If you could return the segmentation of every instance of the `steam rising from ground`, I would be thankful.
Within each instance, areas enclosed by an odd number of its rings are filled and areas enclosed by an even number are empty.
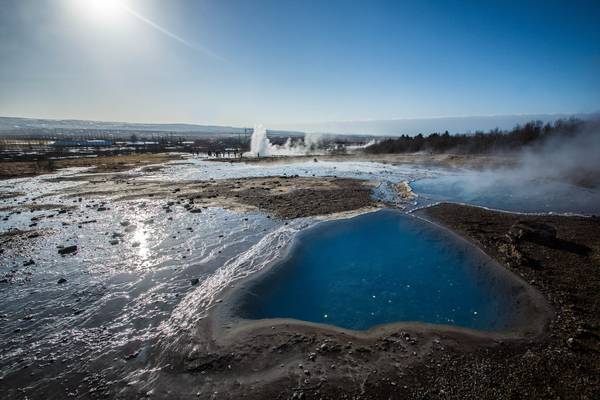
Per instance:
[[[378,143],[378,141],[374,139],[371,140],[364,144],[354,145],[350,145],[344,147],[348,150],[361,150],[366,148],[377,143]]]
[[[414,187],[423,194],[444,199],[488,206],[494,208],[531,212],[546,211],[583,213],[584,214],[597,213],[600,202],[600,131],[598,124],[588,124],[576,133],[565,133],[550,137],[541,143],[529,147],[516,155],[511,166],[484,170],[465,170],[435,179],[414,182]]]
[[[600,189],[600,124],[596,123],[587,124],[578,132],[553,136],[539,144],[528,147],[519,153],[516,164],[512,167],[502,169],[482,174],[479,178],[488,182],[473,182],[477,184],[493,184],[498,180],[512,181],[516,184],[522,183],[541,182],[549,186],[554,182],[559,182],[578,185],[590,188]],[[525,190],[537,190],[533,187],[527,189]]]
[[[586,127],[572,136],[563,135],[551,138],[539,146],[527,149],[521,155],[517,171],[521,178],[536,179],[542,179],[566,181],[589,187],[600,188],[600,122]]]
[[[322,142],[322,135],[311,133],[306,133],[303,140],[294,140],[290,138],[282,145],[276,145],[271,143],[267,136],[267,130],[260,124],[256,124],[251,137],[251,147],[250,152],[244,154],[247,156],[257,157],[280,156],[287,156],[313,154],[317,154],[324,152],[321,148]]]

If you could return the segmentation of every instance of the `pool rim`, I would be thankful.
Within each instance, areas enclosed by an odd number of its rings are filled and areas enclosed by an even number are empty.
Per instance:
[[[205,322],[209,324],[214,341],[224,343],[231,342],[238,335],[267,328],[274,330],[293,327],[300,330],[309,329],[359,339],[379,339],[390,334],[408,331],[427,334],[443,334],[472,339],[487,339],[495,341],[528,341],[541,339],[546,335],[548,325],[554,315],[554,311],[547,299],[535,288],[484,251],[478,244],[443,225],[426,215],[426,210],[432,205],[409,213],[393,208],[385,207],[356,215],[348,215],[337,218],[317,221],[304,229],[300,230],[278,258],[265,265],[261,270],[232,283],[221,292],[220,300],[209,309]],[[286,261],[289,257],[304,233],[318,225],[329,222],[355,218],[374,213],[392,212],[411,217],[442,231],[450,236],[459,243],[474,252],[474,256],[485,260],[485,268],[491,268],[489,272],[520,287],[522,297],[529,301],[523,307],[525,316],[520,318],[512,329],[498,331],[478,329],[449,324],[438,324],[419,321],[399,321],[374,325],[364,330],[355,330],[334,325],[290,318],[278,318],[246,319],[235,314],[246,289],[273,272],[273,267]]]

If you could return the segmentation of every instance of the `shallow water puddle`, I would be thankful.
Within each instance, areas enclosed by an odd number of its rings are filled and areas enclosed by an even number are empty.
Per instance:
[[[300,234],[286,257],[263,276],[258,276],[241,294],[238,311],[243,318],[255,319],[270,318],[289,318],[332,325],[350,329],[363,330],[381,324],[403,321],[414,321],[458,326],[486,330],[502,330],[509,322],[510,301],[506,301],[507,291],[490,272],[489,260],[476,250],[451,234],[419,219],[395,211],[385,210],[345,220],[324,222]]]

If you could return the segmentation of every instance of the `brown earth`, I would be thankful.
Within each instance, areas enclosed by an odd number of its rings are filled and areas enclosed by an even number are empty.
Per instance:
[[[278,218],[285,219],[322,215],[358,210],[378,206],[371,198],[372,184],[363,180],[328,177],[321,178],[289,176],[179,182],[174,183],[138,180],[133,181],[125,175],[107,175],[65,177],[60,179],[69,180],[85,180],[83,184],[60,192],[71,197],[101,198],[106,197],[116,200],[153,199],[164,199],[166,208],[176,205],[183,205],[191,212],[201,212],[201,207],[216,206],[237,210],[265,212]]]
[[[600,218],[552,216],[528,216],[489,211],[484,209],[450,204],[444,204],[424,210],[426,215],[472,241],[543,293],[557,314],[550,324],[547,337],[537,342],[477,350],[471,353],[453,355],[438,368],[431,369],[424,365],[412,371],[418,389],[430,397],[449,398],[565,398],[590,399],[597,398],[600,381]],[[544,238],[544,227],[556,230],[556,237]],[[532,227],[543,234],[522,234]]]
[[[147,154],[139,154],[112,156],[84,157],[53,160],[51,162],[47,161],[6,161],[0,162],[0,179],[18,178],[46,174],[54,172],[59,169],[73,167],[95,167],[89,172],[116,172],[125,171],[142,166],[163,163],[169,161],[182,159],[180,155],[167,153]]]

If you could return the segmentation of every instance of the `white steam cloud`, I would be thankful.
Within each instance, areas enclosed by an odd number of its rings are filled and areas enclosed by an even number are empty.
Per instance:
[[[271,143],[267,136],[267,130],[260,124],[256,124],[251,137],[251,150],[243,155],[248,156],[255,157],[286,156],[314,154],[319,154],[323,153],[322,144],[322,135],[311,133],[306,133],[303,140],[294,140],[290,138],[282,145],[276,145]]]
[[[567,181],[591,187],[600,187],[600,124],[595,124],[584,129],[571,137],[559,136],[551,138],[540,146],[528,149],[522,153],[517,169],[523,178]]]
[[[451,191],[467,202],[476,202],[481,198],[487,198],[486,202],[500,200],[509,204],[512,209],[523,211],[540,211],[571,212],[589,214],[596,214],[600,212],[600,124],[589,125],[576,133],[557,134],[540,144],[531,146],[519,153],[509,166],[487,169],[483,171],[467,170],[456,175],[449,175],[436,185],[445,188],[440,192]]]

